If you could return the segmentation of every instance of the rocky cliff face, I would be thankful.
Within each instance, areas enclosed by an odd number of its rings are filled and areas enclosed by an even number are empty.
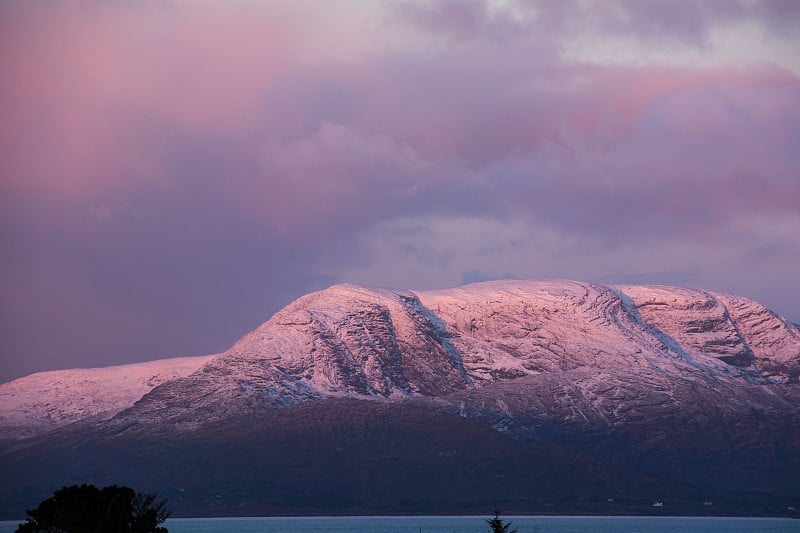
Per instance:
[[[44,449],[48,431],[59,432],[74,443],[90,433],[96,441],[120,439],[152,441],[152,435],[172,439],[213,437],[222,425],[233,435],[273,412],[317,413],[303,423],[314,427],[329,424],[345,401],[362,402],[368,412],[428,413],[468,420],[525,446],[565,446],[606,462],[596,472],[609,468],[646,475],[669,471],[674,480],[778,493],[790,490],[792,476],[800,473],[800,332],[796,326],[748,299],[703,290],[644,286],[606,286],[566,281],[501,281],[435,291],[398,291],[341,285],[299,298],[222,354],[169,367],[162,361],[159,376],[99,409],[95,406],[127,375],[125,370],[105,374],[106,388],[88,387],[67,370],[59,374],[61,382],[74,384],[53,393],[30,383],[46,383],[40,375],[0,385],[0,397],[17,399],[0,404],[0,420],[6,436],[29,437],[39,431],[41,439],[18,440],[11,449]],[[60,405],[57,417],[25,400],[34,392],[41,400]],[[370,429],[364,421],[352,420],[352,438]],[[414,459],[408,456],[394,466],[405,469]]]

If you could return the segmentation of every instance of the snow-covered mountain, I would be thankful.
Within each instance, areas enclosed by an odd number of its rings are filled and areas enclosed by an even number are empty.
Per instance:
[[[299,298],[220,355],[110,368],[38,374],[0,385],[0,436],[17,438],[11,449],[50,449],[51,434],[77,445],[88,438],[150,442],[154,439],[213,439],[274,429],[268,439],[301,431],[328,432],[331,423],[348,425],[346,446],[334,437],[334,448],[351,446],[371,426],[359,417],[377,417],[393,433],[393,418],[413,417],[421,428],[444,416],[454,427],[472,423],[513,441],[565,446],[639,476],[668,469],[677,481],[783,493],[800,471],[800,332],[796,326],[750,299],[709,291],[660,286],[607,286],[559,280],[555,281],[496,281],[434,291],[391,290],[340,284]],[[285,444],[274,445],[290,456],[296,450]],[[371,457],[377,450],[361,450]]]
[[[98,368],[65,370],[37,373],[0,385],[0,438],[23,438],[51,430],[64,425],[89,418],[108,418],[129,407],[156,386],[194,372],[215,356],[172,358],[141,363]]]
[[[755,386],[796,383],[800,374],[800,332],[796,326],[751,300],[709,291],[659,286],[606,286],[560,280],[554,281],[496,281],[437,291],[402,291],[339,285],[299,298],[223,353],[215,356],[178,358],[104,368],[56,371],[36,374],[0,385],[0,435],[22,437],[97,415],[108,418],[135,405],[135,415],[203,421],[210,417],[225,416],[230,409],[291,405],[307,400],[344,396],[367,399],[400,400],[415,396],[440,397],[502,381],[588,369],[598,382],[615,373],[683,379]],[[597,404],[597,392],[582,391]]]

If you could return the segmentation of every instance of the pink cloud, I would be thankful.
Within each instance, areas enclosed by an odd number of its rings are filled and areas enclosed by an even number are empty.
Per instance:
[[[484,3],[415,3],[379,10],[370,31],[354,9],[334,18],[330,2],[286,2],[65,3],[4,2],[0,7],[0,114],[0,215],[7,258],[2,267],[3,318],[20,325],[20,338],[29,338],[36,320],[56,320],[71,299],[85,301],[84,321],[63,320],[60,330],[88,327],[93,320],[104,321],[129,344],[114,344],[113,334],[82,347],[93,352],[150,350],[159,343],[197,352],[196,344],[172,342],[170,326],[200,339],[219,321],[228,324],[226,343],[292,296],[337,280],[332,274],[355,262],[382,275],[357,237],[369,231],[373,240],[396,219],[415,227],[429,220],[490,220],[489,228],[512,224],[514,239],[528,231],[551,234],[553,243],[577,242],[612,251],[652,242],[701,244],[712,252],[755,219],[760,228],[740,256],[796,257],[796,245],[763,238],[779,218],[783,236],[799,216],[800,79],[777,66],[693,68],[672,66],[616,67],[566,63],[558,55],[562,39],[583,27],[606,24],[648,38],[632,21],[640,20],[667,32],[675,15],[684,26],[654,40],[702,35],[717,22],[751,16],[749,8],[689,6],[702,12],[699,21],[685,21],[670,9],[650,12],[639,4],[621,4],[626,20],[588,20],[578,3],[544,2],[535,10],[493,11]],[[54,285],[62,285],[51,313],[16,309],[23,300],[42,302]],[[498,271],[515,273],[524,254],[497,254]],[[148,325],[152,342],[135,341],[136,327],[111,327],[115,320]],[[474,236],[476,249],[496,250],[489,231]],[[550,273],[560,266],[541,257],[542,271]],[[746,279],[749,271],[744,262],[729,267]],[[80,338],[70,340],[71,354],[81,353]],[[779,24],[770,11],[757,20]],[[409,21],[416,42],[407,42]],[[685,257],[689,270],[697,258]]]
[[[4,118],[2,158],[6,163],[6,184],[22,190],[45,188],[63,196],[92,194],[96,190],[112,190],[125,180],[140,180],[151,186],[170,181],[168,162],[158,160],[160,150],[150,142],[144,124],[162,126],[164,133],[217,135],[232,131],[239,135],[252,130],[264,90],[287,71],[297,52],[299,35],[288,12],[275,2],[266,9],[246,3],[226,7],[215,3],[144,3],[133,5],[54,2],[47,4],[13,2],[4,8],[6,30],[0,38],[4,82],[1,103]]]

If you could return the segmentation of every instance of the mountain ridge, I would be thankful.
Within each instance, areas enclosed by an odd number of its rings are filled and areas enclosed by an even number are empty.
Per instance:
[[[53,479],[43,465],[51,464],[66,479],[79,473],[60,464],[91,464],[87,456],[108,461],[92,470],[99,479],[110,472],[147,484],[155,479],[132,467],[146,449],[172,477],[159,480],[189,508],[205,505],[206,489],[194,482],[188,461],[214,461],[208,454],[237,450],[234,462],[216,474],[214,483],[229,488],[225,509],[252,508],[268,512],[285,479],[273,479],[266,469],[259,474],[252,497],[237,491],[232,480],[238,475],[249,478],[248,465],[267,464],[289,476],[291,464],[305,472],[289,507],[307,512],[331,511],[320,501],[305,504],[301,495],[315,483],[332,484],[353,495],[354,510],[413,512],[414,505],[379,501],[369,494],[389,494],[379,481],[384,473],[398,482],[397,494],[414,501],[411,480],[403,472],[438,468],[435,461],[464,456],[484,462],[474,473],[454,463],[446,467],[451,484],[473,487],[463,498],[479,498],[475,476],[490,476],[493,464],[529,505],[558,505],[515,466],[523,455],[541,467],[550,460],[577,477],[559,481],[554,470],[549,482],[564,485],[563,499],[587,491],[586,485],[612,487],[634,499],[638,490],[666,491],[690,509],[689,494],[723,494],[740,513],[739,493],[747,505],[778,509],[768,502],[800,497],[794,483],[800,472],[800,330],[793,324],[749,299],[712,291],[664,286],[601,285],[563,280],[509,280],[430,291],[397,290],[338,285],[296,299],[221,354],[191,361],[183,370],[100,414],[83,410],[79,393],[72,395],[70,416],[37,422],[23,434],[2,426],[5,405],[0,404],[0,434],[8,439],[0,449],[0,466],[48,485]],[[338,456],[323,447],[353,451],[353,468],[362,459],[366,472],[347,482],[336,480],[324,464]],[[438,435],[433,442],[398,447],[385,439],[400,438],[408,424],[418,424],[417,436]],[[462,513],[452,498],[430,494],[428,503],[439,501]],[[20,383],[0,384],[0,399],[12,393]],[[618,484],[602,478],[615,469],[625,473]],[[322,470],[306,471],[299,449]],[[448,437],[436,428],[435,419],[459,434]],[[497,498],[514,496],[496,483]],[[178,490],[182,485],[194,485],[194,497]],[[487,452],[494,446],[504,459],[500,463]],[[120,463],[118,454],[134,454]]]
[[[114,414],[132,406],[155,388],[122,387],[128,376],[151,366],[169,375],[149,378],[164,397],[176,379],[207,394],[216,386],[220,394],[238,394],[282,406],[306,400],[345,395],[367,398],[403,399],[416,395],[437,396],[495,381],[586,366],[594,368],[610,365],[652,366],[667,372],[709,371],[716,376],[736,377],[762,383],[774,381],[796,382],[800,373],[800,333],[797,327],[752,300],[716,292],[667,286],[597,285],[566,280],[530,281],[513,280],[484,282],[448,289],[428,291],[406,291],[342,284],[298,298],[220,355],[180,358],[106,368],[41,373],[0,385],[0,433],[25,410],[28,426],[21,425],[17,437],[28,435],[37,428],[55,427],[105,412]],[[123,399],[93,407],[96,397],[81,390],[88,382],[74,376],[95,372],[110,385],[94,394],[107,396],[112,387]],[[40,403],[44,384],[61,386],[55,407],[35,409],[33,401],[19,401],[27,389]],[[682,314],[679,320],[663,310],[678,309]],[[559,313],[569,313],[569,320],[553,318]],[[111,377],[115,369],[122,379]]]

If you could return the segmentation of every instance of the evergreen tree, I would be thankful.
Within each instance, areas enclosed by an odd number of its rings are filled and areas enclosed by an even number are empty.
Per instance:
[[[511,522],[504,522],[500,517],[500,512],[497,506],[493,507],[494,518],[486,521],[490,528],[490,533],[518,533],[517,529],[510,530]]]

